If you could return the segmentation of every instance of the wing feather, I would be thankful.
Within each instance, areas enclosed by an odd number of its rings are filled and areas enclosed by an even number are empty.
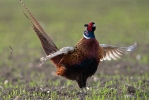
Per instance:
[[[110,51],[109,55],[112,59],[116,60],[117,59],[113,52],[114,51]]]
[[[123,53],[127,52],[131,52],[132,51],[136,48],[137,44],[136,41],[134,44],[128,47],[121,47],[113,46],[105,44],[99,44],[99,46],[103,48],[103,59],[102,57],[101,61],[106,60],[112,60],[110,59],[117,60],[118,58],[122,58],[120,57],[124,54]]]
[[[61,55],[63,55],[73,52],[75,49],[75,47],[73,47],[67,46],[69,47],[64,47],[60,49],[60,50],[50,54],[50,55],[45,56],[47,57],[41,57],[40,62],[37,66],[39,66],[39,67],[46,61],[50,59],[52,59]]]
[[[106,58],[108,59],[106,60],[111,60],[110,53],[108,50],[107,54]]]

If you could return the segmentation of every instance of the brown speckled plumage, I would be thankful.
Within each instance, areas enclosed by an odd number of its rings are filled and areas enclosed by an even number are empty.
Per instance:
[[[99,45],[98,41],[94,38],[92,39],[88,39],[82,38],[77,44],[73,53],[70,53],[66,55],[64,55],[60,61],[58,66],[59,66],[57,73],[57,74],[65,77],[72,80],[75,80],[79,83],[77,84],[81,84],[78,82],[82,81],[81,76],[83,75],[84,80],[85,80],[84,82],[86,83],[86,79],[94,74],[97,69],[98,63],[99,65],[100,60],[102,57],[102,49]],[[81,85],[78,86],[82,87]],[[62,66],[62,70],[61,68]],[[83,87],[85,87],[84,85]]]
[[[82,60],[87,59],[85,58],[90,58],[95,57],[93,58],[97,59],[97,61],[100,61],[100,59],[102,56],[98,54],[100,54],[99,50],[100,52],[100,49],[103,49],[99,47],[99,44],[97,40],[95,39],[88,39],[82,38],[77,44],[75,48],[75,51],[74,52],[64,56],[60,62],[61,63],[65,63],[71,66],[72,65],[78,63],[78,64],[82,62]]]

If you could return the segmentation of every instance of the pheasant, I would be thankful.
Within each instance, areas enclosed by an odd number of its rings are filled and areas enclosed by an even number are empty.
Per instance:
[[[39,66],[41,66],[45,61],[50,59],[57,69],[56,74],[64,77],[71,80],[75,80],[80,88],[82,89],[86,87],[86,82],[88,78],[95,74],[95,73],[100,62],[104,60],[109,60],[113,59],[116,60],[116,59],[121,57],[123,53],[129,51],[133,51],[135,48],[137,44],[135,43],[132,45],[128,47],[121,47],[113,46],[105,44],[99,44],[99,43],[96,39],[94,32],[96,30],[96,26],[94,22],[90,22],[90,23],[83,25],[85,26],[85,30],[84,31],[83,36],[75,46],[69,47],[71,46],[65,47],[61,48],[63,49],[58,49],[56,45],[54,43],[51,37],[45,32],[41,26],[28,9],[22,1],[23,0],[20,0],[22,4],[25,8],[27,11],[29,16],[28,16],[25,14],[27,18],[31,21],[31,26],[32,24],[33,29],[37,35],[47,56],[41,58],[41,62]]]

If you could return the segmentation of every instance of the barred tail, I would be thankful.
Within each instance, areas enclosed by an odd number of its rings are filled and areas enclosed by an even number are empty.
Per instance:
[[[31,21],[31,26],[32,24],[33,29],[39,38],[41,43],[44,50],[47,55],[52,54],[54,52],[58,51],[58,49],[54,43],[51,37],[48,35],[47,34],[43,29],[41,26],[29,10],[25,5],[22,0],[20,0],[21,3],[26,10],[29,15],[28,17],[27,14],[24,13],[27,18]],[[61,55],[57,56],[51,59],[52,62],[57,66],[59,62],[63,56],[64,55]]]
[[[29,10],[25,5],[22,0],[20,0],[21,3],[28,13],[29,14],[29,18],[25,13],[25,15],[31,22],[31,26],[32,24],[33,29],[36,33],[39,38],[43,48],[46,54],[48,55],[54,52],[58,51],[58,49],[54,43],[51,37],[46,34],[48,33],[46,33],[38,22]]]

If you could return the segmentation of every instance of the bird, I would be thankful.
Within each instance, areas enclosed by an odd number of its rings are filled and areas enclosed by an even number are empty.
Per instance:
[[[56,46],[52,38],[47,34],[39,23],[35,18],[30,11],[23,2],[24,1],[20,0],[21,3],[26,10],[28,14],[29,15],[25,14],[25,16],[31,21],[31,25],[33,29],[37,35],[40,41],[44,51],[46,53],[46,57],[42,57],[40,60],[40,62],[39,66],[41,66],[45,61],[49,60],[53,61],[52,62],[55,66],[57,70],[56,73],[58,75],[67,78],[67,79],[76,81],[80,89],[83,91],[86,89],[86,83],[88,78],[95,74],[99,65],[101,61],[106,60],[116,60],[122,56],[125,52],[130,52],[134,50],[136,48],[137,44],[136,41],[133,45],[126,47],[121,47],[110,45],[104,44],[100,44],[96,38],[95,35],[96,26],[95,22],[89,22],[88,24],[84,24],[85,29],[82,37],[75,46],[70,46],[64,47],[60,49]]]

